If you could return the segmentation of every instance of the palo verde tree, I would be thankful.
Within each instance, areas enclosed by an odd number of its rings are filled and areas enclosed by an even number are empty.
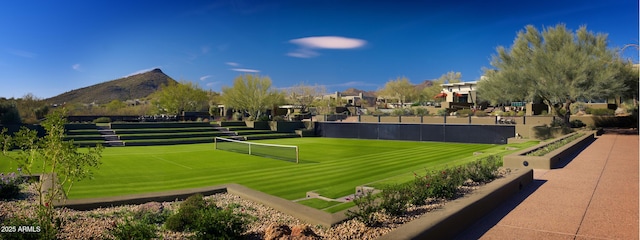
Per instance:
[[[624,82],[619,80],[624,63],[615,50],[608,48],[607,35],[588,31],[586,27],[582,26],[575,32],[566,28],[565,24],[559,24],[554,27],[549,27],[540,32],[535,27],[530,25],[518,33],[510,50],[500,45],[497,49],[497,55],[493,56],[491,63],[494,69],[485,69],[486,78],[478,82],[478,91],[482,98],[493,102],[522,100],[529,101],[541,101],[554,109],[555,115],[563,119],[567,127],[569,123],[570,111],[570,104],[579,99],[599,99],[613,97],[626,88]]]
[[[317,85],[310,86],[312,85],[306,85],[303,83],[298,84],[292,87],[288,88],[287,93],[287,101],[290,103],[301,107],[301,112],[308,112],[308,107],[312,105],[317,98],[321,97],[326,91],[324,86]]]
[[[263,77],[257,74],[244,74],[234,78],[234,83],[232,87],[222,87],[222,99],[225,105],[236,110],[245,111],[254,119],[258,119],[265,111],[282,102],[284,98],[282,92],[276,90],[271,87],[272,83],[270,77]]]
[[[411,101],[416,97],[417,93],[415,86],[410,82],[408,78],[404,77],[398,77],[397,79],[388,81],[385,85],[383,89],[379,90],[379,95],[384,97],[387,99],[394,99],[398,100],[401,106],[407,101]]]
[[[179,115],[183,111],[200,111],[208,109],[209,103],[208,104],[209,98],[207,92],[194,83],[187,81],[182,81],[178,83],[171,83],[168,85],[163,85],[160,91],[154,93],[153,97],[155,100],[154,102],[157,107],[158,113],[166,113]]]
[[[39,225],[42,226],[41,239],[48,239],[57,232],[56,221],[56,215],[53,209],[54,201],[63,201],[75,182],[79,181],[92,176],[92,170],[98,168],[101,163],[101,154],[103,149],[102,144],[82,151],[71,141],[64,141],[66,118],[65,120],[66,111],[64,109],[53,111],[41,123],[45,131],[44,137],[39,137],[36,131],[23,127],[12,137],[7,135],[5,130],[0,131],[0,142],[3,155],[16,162],[20,169],[28,174],[40,174],[41,178],[37,185],[39,196],[39,205],[37,211]],[[14,147],[16,151],[8,151]],[[47,182],[53,183],[48,185]]]
[[[432,84],[433,85],[423,88],[420,94],[422,99],[427,100],[433,100],[433,99],[438,93],[442,92],[443,86],[442,88],[441,84],[450,83],[457,83],[461,82],[461,74],[460,72],[456,72],[450,71],[452,72],[448,72],[445,74],[441,75],[441,77],[436,80],[432,80]]]

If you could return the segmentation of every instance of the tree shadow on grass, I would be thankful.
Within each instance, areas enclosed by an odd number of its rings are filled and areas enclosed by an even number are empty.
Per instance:
[[[477,221],[472,225],[455,237],[454,239],[479,239],[487,232],[524,201],[528,197],[532,194],[544,184],[547,180],[537,180],[535,179],[519,192],[508,199],[489,213]]]

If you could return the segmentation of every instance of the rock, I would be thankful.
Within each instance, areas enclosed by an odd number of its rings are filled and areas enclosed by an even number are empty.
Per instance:
[[[320,239],[320,237],[307,225],[295,225],[291,230],[291,235],[290,239],[303,240],[311,240]]]
[[[266,228],[264,238],[266,240],[275,240],[288,239],[288,235],[291,235],[291,230],[287,225],[275,224],[271,224]]]

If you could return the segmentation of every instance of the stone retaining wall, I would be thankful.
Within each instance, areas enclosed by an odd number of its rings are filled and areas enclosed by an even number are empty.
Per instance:
[[[419,219],[405,225],[391,233],[390,238],[383,235],[383,239],[400,239],[394,236],[403,236],[407,234],[413,234],[417,236],[440,236],[446,232],[457,232],[463,230],[466,225],[456,223],[465,222],[473,222],[533,180],[533,170],[515,170],[505,178],[495,180],[469,195],[448,203],[444,208],[427,214]],[[138,204],[154,201],[160,202],[166,201],[185,200],[188,196],[198,193],[205,195],[227,192],[245,199],[260,203],[297,218],[310,224],[329,227],[347,220],[346,214],[349,209],[354,211],[355,207],[335,213],[330,213],[251,189],[238,184],[226,184],[218,186],[177,190],[164,192],[137,194],[124,196],[86,199],[76,199],[53,203],[57,207],[65,207],[78,210],[88,210],[105,207]]]
[[[588,145],[595,140],[596,131],[589,131],[583,136],[543,156],[527,156],[527,154],[552,143],[556,141],[543,143],[511,154],[503,157],[503,166],[507,168],[543,169],[551,169],[556,166],[560,162],[575,154],[580,149]]]

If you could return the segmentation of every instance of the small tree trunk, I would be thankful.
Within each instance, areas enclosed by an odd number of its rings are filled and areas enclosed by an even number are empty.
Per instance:
[[[564,117],[563,115],[563,120],[564,124],[566,127],[570,127],[570,119],[571,113],[570,106],[572,103],[573,102],[569,99],[567,99],[564,106],[565,112]]]

